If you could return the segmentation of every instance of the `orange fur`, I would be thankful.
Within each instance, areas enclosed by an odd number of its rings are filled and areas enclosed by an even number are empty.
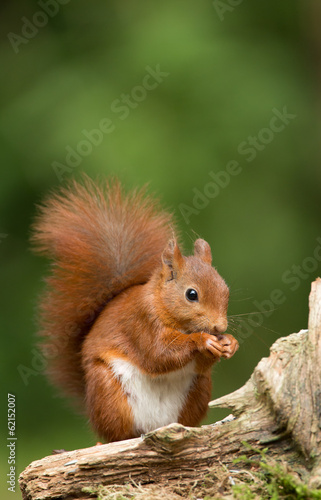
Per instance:
[[[227,326],[228,287],[211,263],[211,252],[208,244],[200,239],[195,242],[194,255],[189,257],[182,256],[173,234],[172,216],[161,211],[156,202],[140,191],[125,196],[118,181],[97,185],[86,177],[81,185],[74,182],[60,193],[51,196],[41,208],[34,226],[33,241],[37,250],[50,255],[54,263],[48,282],[48,291],[42,303],[42,324],[43,346],[45,350],[56,347],[60,354],[50,359],[49,373],[53,381],[69,395],[76,396],[85,407],[93,427],[107,442],[139,436],[140,428],[136,422],[134,408],[137,388],[133,386],[133,393],[127,393],[121,377],[112,368],[114,361],[130,366],[149,380],[155,380],[195,363],[195,374],[178,417],[179,422],[188,425],[197,425],[205,414],[210,396],[211,381],[210,368],[221,357],[231,357],[239,345],[231,335],[221,335]],[[198,300],[191,302],[185,294],[190,287],[198,291]]]
[[[209,370],[207,373],[202,375],[200,374],[198,375],[194,384],[189,393],[182,411],[179,416],[178,423],[181,423],[186,426],[195,426],[199,424],[206,414],[208,407],[208,403],[211,397],[211,375]]]
[[[68,187],[55,194],[51,195],[39,209],[39,214],[33,226],[32,244],[37,252],[50,256],[53,260],[52,273],[47,280],[47,292],[41,303],[41,334],[44,338],[43,347],[45,353],[53,351],[60,353],[49,360],[49,375],[53,382],[67,394],[82,400],[84,396],[84,376],[81,366],[80,350],[82,341],[106,303],[123,290],[133,285],[146,282],[160,262],[160,255],[172,233],[172,218],[170,214],[161,211],[156,201],[145,195],[145,190],[135,191],[125,195],[118,181],[96,184],[85,176],[82,184],[72,181]]]
[[[86,387],[87,393],[86,402],[89,418],[96,432],[108,442],[132,438],[136,436],[133,430],[133,423],[131,409],[127,401],[126,395],[123,391],[120,383],[114,377],[108,365],[104,364],[98,360],[90,365],[90,369],[87,373],[86,382]]]

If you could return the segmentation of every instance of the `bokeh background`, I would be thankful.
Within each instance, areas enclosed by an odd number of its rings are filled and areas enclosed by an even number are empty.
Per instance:
[[[235,321],[230,323],[242,345],[233,360],[220,363],[213,371],[213,398],[234,390],[246,382],[261,356],[267,356],[274,339],[307,327],[309,285],[320,273],[321,239],[320,96],[320,8],[317,0],[256,2],[252,0],[193,1],[165,0],[161,2],[115,0],[94,2],[58,0],[2,2],[0,20],[2,39],[0,47],[2,74],[0,85],[1,113],[0,121],[1,163],[0,199],[1,209],[0,238],[1,268],[1,381],[2,389],[1,421],[4,432],[1,447],[1,498],[20,498],[20,493],[6,493],[7,455],[6,405],[8,392],[17,395],[17,470],[59,448],[71,449],[93,445],[96,441],[85,419],[76,415],[65,400],[59,398],[43,375],[43,365],[35,354],[37,301],[43,290],[43,277],[48,269],[48,262],[32,255],[28,242],[35,206],[48,191],[85,172],[94,177],[116,175],[129,187],[150,183],[150,187],[176,215],[186,250],[190,252],[195,233],[208,240],[212,246],[214,263],[231,287],[230,314]],[[210,410],[206,422],[213,422],[228,413]],[[103,123],[105,127],[103,134],[94,133]],[[90,133],[95,145],[84,142]],[[269,313],[255,315],[263,306]],[[234,175],[226,174],[232,166]]]

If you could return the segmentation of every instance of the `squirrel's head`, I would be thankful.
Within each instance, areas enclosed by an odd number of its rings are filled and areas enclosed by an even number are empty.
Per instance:
[[[229,294],[229,289],[224,280],[212,265],[212,256],[209,244],[204,239],[196,239],[194,246],[194,255],[186,257],[182,255],[176,240],[172,239],[168,243],[162,255],[161,285],[159,289],[159,297],[162,311],[166,311],[164,320],[169,327],[178,328],[186,333],[190,333],[203,331],[212,334],[221,334],[227,329],[227,313]]]

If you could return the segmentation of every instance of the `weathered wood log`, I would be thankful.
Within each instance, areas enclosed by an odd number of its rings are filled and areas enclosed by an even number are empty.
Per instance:
[[[311,284],[309,328],[276,341],[272,346],[270,356],[261,360],[247,383],[235,392],[211,402],[210,407],[226,407],[232,409],[232,414],[222,421],[199,428],[190,428],[177,424],[172,424],[149,433],[140,438],[68,452],[43,458],[30,464],[22,473],[19,480],[24,500],[36,500],[90,498],[83,493],[83,487],[96,487],[100,485],[117,485],[126,483],[131,478],[142,484],[154,483],[169,484],[178,480],[189,482],[199,478],[211,469],[220,468],[222,463],[230,467],[236,457],[249,452],[244,441],[258,447],[268,447],[270,455],[291,462],[314,487],[321,487],[321,278]]]

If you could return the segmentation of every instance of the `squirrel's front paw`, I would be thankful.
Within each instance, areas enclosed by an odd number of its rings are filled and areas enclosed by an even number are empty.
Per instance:
[[[221,342],[214,336],[204,332],[199,332],[201,333],[194,334],[197,347],[199,351],[209,357],[213,356],[217,358],[222,358],[223,354],[225,348]]]
[[[239,343],[238,342],[232,335],[228,334],[222,334],[218,335],[215,335],[215,336],[222,347],[222,352],[221,357],[228,359],[232,357],[235,353],[239,347]]]

